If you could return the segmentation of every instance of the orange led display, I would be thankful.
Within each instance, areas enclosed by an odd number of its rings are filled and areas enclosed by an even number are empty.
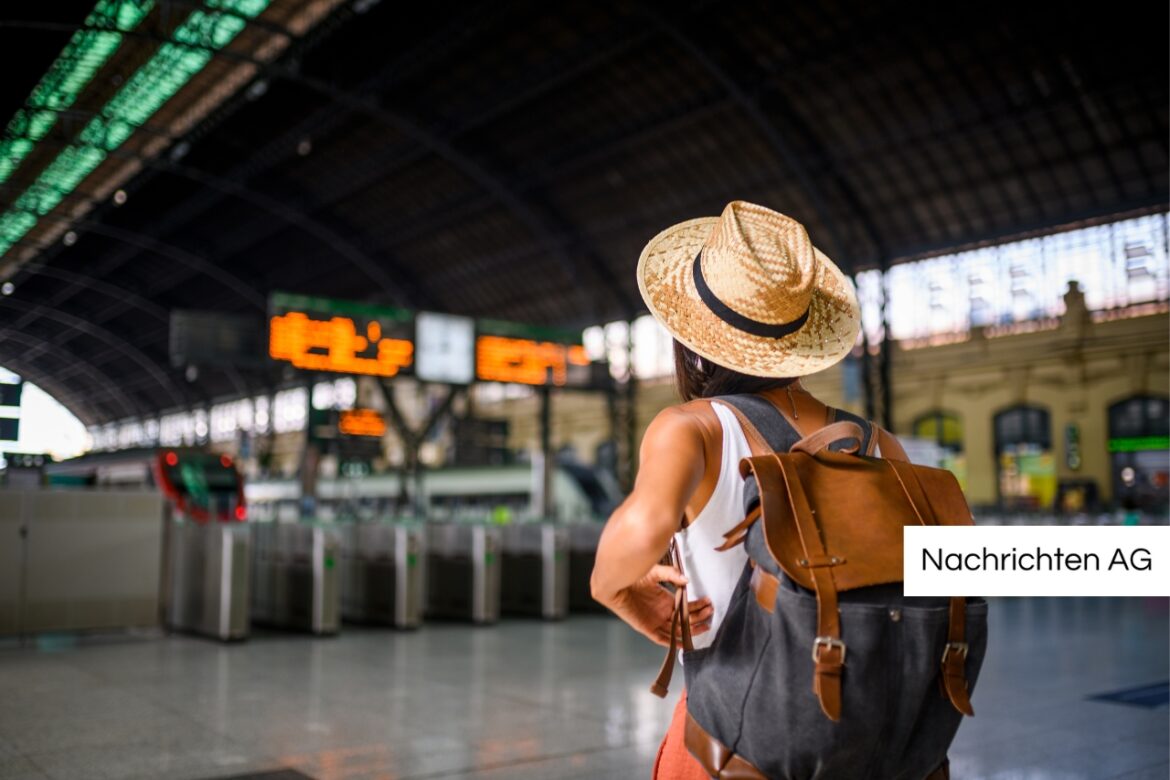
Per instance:
[[[303,312],[293,311],[271,318],[269,353],[273,359],[286,361],[300,369],[388,377],[395,376],[402,369],[412,365],[413,345],[410,340],[385,337],[378,322],[370,322],[361,334],[354,320],[348,317],[334,316],[327,320],[312,319]]]
[[[554,384],[562,387],[567,382],[569,366],[589,366],[589,361],[584,347],[579,345],[568,345],[517,338],[483,335],[478,337],[476,344],[477,378],[481,380],[534,385]]]
[[[346,435],[379,437],[385,434],[387,426],[384,418],[377,411],[370,409],[341,410],[338,421],[338,432]]]

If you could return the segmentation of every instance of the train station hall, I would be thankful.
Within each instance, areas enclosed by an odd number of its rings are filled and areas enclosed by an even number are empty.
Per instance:
[[[1170,15],[1166,4],[943,3],[840,0],[407,3],[387,0],[9,0],[0,14],[0,780],[1168,780],[1170,768]]]

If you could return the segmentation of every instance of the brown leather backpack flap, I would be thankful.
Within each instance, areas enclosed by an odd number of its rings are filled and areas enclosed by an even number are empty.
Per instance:
[[[773,559],[790,579],[807,588],[813,588],[812,572],[798,563],[806,557],[793,512],[787,484],[776,456],[770,454],[742,459],[740,469],[745,478],[752,476],[756,481],[760,498],[760,513],[758,522],[763,523],[766,545]]]
[[[769,552],[788,576],[801,586],[813,589],[813,567],[830,566],[836,588],[841,591],[903,580],[903,526],[922,524],[970,524],[970,512],[955,478],[947,471],[843,453],[823,451],[815,457],[800,452],[745,458],[740,470],[755,477],[762,500],[761,520]],[[801,539],[801,527],[818,532],[825,552],[823,560],[811,559],[807,551],[813,547]],[[797,512],[807,512],[812,522],[798,522]]]
[[[974,520],[972,513],[955,475],[949,470],[919,465],[911,465],[927,497],[928,506],[936,524],[943,525],[974,525]]]

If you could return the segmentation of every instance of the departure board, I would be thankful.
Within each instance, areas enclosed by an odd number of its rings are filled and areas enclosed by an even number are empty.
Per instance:
[[[583,388],[592,387],[593,367],[581,342],[581,332],[496,320],[478,319],[276,292],[269,300],[269,357],[304,370],[387,377],[410,374],[423,381],[460,385],[481,381]],[[353,426],[365,425],[354,417]]]
[[[414,346],[411,336],[413,314],[407,310],[278,293],[273,295],[270,304],[269,335],[269,356],[275,360],[287,362],[298,368],[307,370],[386,377],[394,377],[413,364]]]
[[[353,436],[360,436],[379,437],[385,434],[387,427],[384,417],[375,410],[371,409],[360,408],[351,410],[342,410],[338,417],[338,432],[344,435]]]
[[[479,333],[476,340],[476,377],[480,380],[532,385],[587,386],[590,376],[590,362],[577,332],[537,327],[502,321],[482,320],[479,324]]]

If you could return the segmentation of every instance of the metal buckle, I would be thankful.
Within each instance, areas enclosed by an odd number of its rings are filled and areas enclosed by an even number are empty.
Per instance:
[[[818,651],[822,647],[839,647],[841,651],[841,663],[844,664],[846,655],[846,646],[844,642],[837,638],[829,636],[821,636],[815,638],[812,650],[812,660],[819,663]]]
[[[943,664],[947,663],[949,655],[953,652],[958,653],[965,660],[968,653],[968,644],[965,642],[948,642],[944,649],[943,655],[941,660]]]

